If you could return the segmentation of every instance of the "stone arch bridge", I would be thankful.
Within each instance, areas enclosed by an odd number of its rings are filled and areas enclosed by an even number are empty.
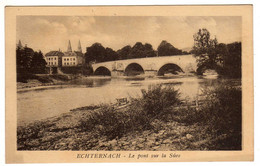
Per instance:
[[[178,72],[189,73],[196,72],[197,68],[197,65],[196,58],[191,54],[187,55],[179,55],[169,56],[157,57],[153,57],[134,59],[121,60],[105,62],[97,63],[92,64],[94,75],[111,75],[112,77],[123,76],[136,75],[143,74],[146,76],[150,76],[163,75],[168,73],[177,74]]]

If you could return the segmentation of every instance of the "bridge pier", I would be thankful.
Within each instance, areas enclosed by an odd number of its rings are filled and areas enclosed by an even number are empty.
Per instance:
[[[157,70],[145,70],[144,73],[146,77],[156,76],[157,74]]]
[[[125,76],[124,75],[124,71],[122,70],[114,70],[112,71],[111,72],[111,77]]]

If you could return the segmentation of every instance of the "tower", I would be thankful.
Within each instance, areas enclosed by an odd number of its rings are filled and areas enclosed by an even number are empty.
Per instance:
[[[76,51],[81,52],[82,52],[82,50],[80,41],[79,39],[78,46],[78,50]]]
[[[67,52],[72,52],[72,50],[70,40],[69,40]]]

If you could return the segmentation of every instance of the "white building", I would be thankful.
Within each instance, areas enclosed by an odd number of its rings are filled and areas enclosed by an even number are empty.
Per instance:
[[[69,40],[69,42],[67,52],[56,51],[52,51],[48,52],[45,56],[45,59],[47,63],[47,67],[49,71],[50,74],[63,73],[65,70],[65,73],[69,73],[70,71],[74,71],[80,69],[84,63],[84,55],[82,52],[80,41],[79,42],[77,51],[72,51],[71,44]],[[75,69],[72,69],[73,66]]]
[[[61,66],[61,57],[65,55],[61,52],[59,51],[51,51],[49,52],[45,55],[45,59],[47,64],[47,67],[57,67]]]
[[[62,67],[69,67],[78,66],[82,66],[84,62],[84,56],[82,52],[80,41],[79,40],[78,46],[78,50],[76,51],[72,51],[70,40],[69,42],[67,52],[64,52],[64,56],[62,58]]]
[[[56,66],[57,68],[58,64],[58,56],[50,56],[46,58],[47,64],[47,66]]]

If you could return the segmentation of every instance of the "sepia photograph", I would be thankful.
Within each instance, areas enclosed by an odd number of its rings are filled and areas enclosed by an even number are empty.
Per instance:
[[[176,152],[204,152],[208,153],[222,151],[242,152],[246,149],[245,144],[246,136],[243,125],[247,115],[243,113],[242,100],[247,93],[250,99],[250,91],[245,92],[245,88],[252,88],[250,83],[243,72],[248,64],[243,61],[244,56],[248,56],[249,65],[251,55],[243,34],[243,16],[228,13],[221,15],[188,15],[174,14],[170,15],[154,14],[127,15],[114,13],[105,15],[99,14],[55,14],[51,7],[45,7],[51,11],[45,15],[35,9],[32,13],[16,14],[14,18],[15,26],[15,33],[12,40],[13,64],[14,73],[12,77],[14,88],[16,104],[12,105],[15,123],[12,131],[15,136],[14,149],[18,154],[22,152],[75,152],[80,151],[85,153],[77,153],[76,158],[106,159],[131,158],[131,154],[122,152],[151,152],[132,155],[133,159],[163,158],[163,152],[167,152],[167,158],[181,158],[181,154]],[[98,8],[84,7],[82,11],[98,11]],[[248,111],[248,117],[253,111],[252,105]],[[23,11],[27,11],[25,7],[20,7]],[[140,7],[147,10],[152,7]],[[110,7],[103,10],[110,11]],[[248,54],[241,53],[248,50]]]

